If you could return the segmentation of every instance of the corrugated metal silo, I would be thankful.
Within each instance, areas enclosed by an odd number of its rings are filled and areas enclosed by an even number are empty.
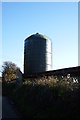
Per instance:
[[[46,37],[41,34],[37,33],[32,35],[31,36],[26,39],[25,38],[24,49],[24,73],[25,75],[29,75],[32,74],[46,71],[51,70],[51,41]]]

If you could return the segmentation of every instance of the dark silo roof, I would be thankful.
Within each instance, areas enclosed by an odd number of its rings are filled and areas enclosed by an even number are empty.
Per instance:
[[[48,40],[50,39],[44,35],[40,34],[41,33],[37,33],[35,34],[34,34],[25,39],[26,40],[30,38],[35,38],[33,37],[42,38]]]

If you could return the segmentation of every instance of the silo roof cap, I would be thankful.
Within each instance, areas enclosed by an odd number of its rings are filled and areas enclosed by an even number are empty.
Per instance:
[[[26,39],[26,40],[32,37],[36,37],[43,38],[47,40],[50,40],[48,37],[37,32],[37,33],[30,36]]]
[[[34,35],[34,36],[43,38],[47,40],[50,39],[44,35],[40,34],[41,33],[37,33],[35,34]]]

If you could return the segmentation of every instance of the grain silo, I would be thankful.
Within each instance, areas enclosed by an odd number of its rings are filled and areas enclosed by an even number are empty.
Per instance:
[[[43,35],[38,33],[37,33],[35,34],[34,34],[25,39],[24,48],[24,74],[27,75],[28,75],[41,72],[47,71],[51,70],[51,43],[50,39],[49,39]]]

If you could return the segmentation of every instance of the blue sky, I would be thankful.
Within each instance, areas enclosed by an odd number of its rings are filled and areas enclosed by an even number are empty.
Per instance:
[[[41,3],[21,2],[7,2],[9,3],[3,2],[2,5],[2,62],[7,61],[11,61],[18,65],[17,66],[21,68],[22,72],[23,71],[24,57],[24,41],[28,36],[37,32],[38,32],[49,37],[51,39],[52,45],[52,69],[58,69],[68,67],[73,67],[78,65],[78,3],[76,2],[69,2],[62,3],[64,2]]]

